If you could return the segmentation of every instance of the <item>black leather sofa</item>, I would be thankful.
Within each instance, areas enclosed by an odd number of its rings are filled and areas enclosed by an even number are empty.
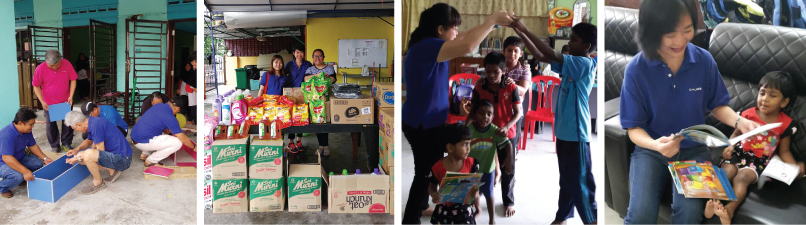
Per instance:
[[[758,89],[758,83],[767,71],[783,70],[795,76],[797,81],[802,82],[806,72],[806,29],[802,29],[759,25],[724,23],[716,27],[711,36],[708,48],[718,66],[731,97],[729,106],[736,111],[742,111],[755,106]],[[637,26],[638,10],[605,6],[605,99],[606,103],[605,140],[605,198],[607,206],[615,210],[622,218],[626,216],[629,202],[629,171],[630,157],[635,147],[621,127],[618,112],[619,99],[623,76],[627,64],[639,50],[633,39]],[[738,224],[806,224],[806,179],[796,180],[791,186],[775,180],[766,183],[762,189],[757,189],[755,184],[750,186],[746,200],[737,210],[732,222]],[[793,136],[792,151],[798,161],[806,160],[806,132],[801,124],[806,124],[806,90],[799,90],[801,93],[795,102],[789,115],[800,124],[800,131]],[[672,185],[664,191],[659,212],[658,223],[669,223],[671,219]],[[733,129],[718,121],[710,114],[705,123],[715,126],[728,136]],[[722,149],[715,149],[712,153],[714,162],[718,162]],[[719,223],[719,218],[715,217],[703,223]]]

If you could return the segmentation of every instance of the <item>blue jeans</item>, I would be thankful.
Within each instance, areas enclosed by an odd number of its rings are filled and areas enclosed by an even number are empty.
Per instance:
[[[0,178],[3,178],[0,181],[0,193],[4,193],[19,185],[24,179],[22,173],[15,170],[6,164],[3,164],[0,168]],[[33,172],[43,167],[43,162],[37,156],[33,155],[26,155],[18,162],[29,170]]]
[[[123,171],[129,168],[131,163],[131,156],[124,157],[116,154],[105,151],[98,151],[99,155],[98,156],[98,164],[103,167],[112,169],[118,171]]]
[[[627,214],[624,220],[624,224],[655,224],[657,220],[660,201],[663,194],[663,190],[671,185],[671,176],[668,167],[668,161],[679,161],[694,160],[700,162],[711,161],[710,151],[704,146],[680,149],[679,153],[671,157],[666,157],[656,151],[650,150],[637,146],[631,157],[629,180],[630,184],[630,200]],[[682,194],[678,194],[676,188],[673,188],[672,219],[671,224],[700,224],[703,218],[706,199],[686,198]]]

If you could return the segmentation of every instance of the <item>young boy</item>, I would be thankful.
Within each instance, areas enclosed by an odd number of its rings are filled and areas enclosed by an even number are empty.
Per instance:
[[[587,55],[596,50],[596,26],[588,23],[579,23],[572,28],[571,39],[568,44],[569,48],[569,54],[563,54],[555,51],[548,45],[531,33],[521,20],[516,20],[512,26],[519,35],[525,36],[537,46],[529,51],[539,53],[552,62],[552,70],[564,75],[561,82],[559,98],[555,115],[555,130],[557,154],[561,177],[559,207],[553,224],[560,224],[573,217],[573,207],[576,207],[581,216],[584,223],[597,223],[597,208],[595,200],[595,183],[591,172],[590,151],[588,139],[590,132],[590,112],[588,106],[588,100],[594,80],[596,60]]]
[[[491,52],[485,57],[484,62],[486,74],[486,81],[474,87],[472,102],[473,106],[480,104],[480,100],[486,100],[492,103],[494,107],[494,114],[492,122],[498,127],[496,133],[509,139],[511,143],[519,143],[517,135],[518,131],[516,124],[523,115],[521,101],[521,96],[518,92],[518,86],[513,83],[506,84],[504,81],[506,77],[503,72],[506,67],[506,60],[503,54],[496,52]],[[514,169],[509,173],[504,173],[502,190],[505,209],[505,215],[508,217],[514,215]],[[498,155],[508,160],[504,164],[514,164],[514,147],[508,150],[502,149],[497,150]],[[474,118],[470,115],[467,120],[469,124],[473,122]]]
[[[486,100],[482,100],[477,104],[475,104],[471,112],[474,118],[473,123],[468,125],[472,133],[471,147],[469,156],[478,160],[480,166],[479,173],[483,173],[481,181],[485,183],[479,190],[485,197],[489,214],[489,223],[494,225],[494,199],[493,190],[497,183],[501,177],[501,170],[497,153],[497,149],[505,149],[506,152],[510,152],[512,147],[508,139],[504,136],[496,134],[498,127],[492,124],[494,108],[493,104]],[[480,216],[481,210],[480,201],[476,201],[476,217]],[[504,174],[512,173],[513,164],[509,163],[505,169]],[[492,172],[496,173],[494,179]]]
[[[471,138],[471,131],[467,126],[460,124],[451,124],[443,128],[443,137],[448,155],[440,160],[432,166],[431,173],[428,178],[430,183],[428,190],[433,202],[437,204],[431,218],[431,223],[436,224],[475,224],[475,217],[471,210],[472,206],[468,204],[448,203],[441,203],[441,197],[438,192],[438,187],[448,171],[462,173],[476,173],[479,169],[479,163],[476,159],[469,157]],[[478,192],[474,193],[476,197],[476,203],[478,200]]]

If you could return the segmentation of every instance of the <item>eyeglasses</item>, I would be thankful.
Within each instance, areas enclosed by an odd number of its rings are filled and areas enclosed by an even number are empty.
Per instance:
[[[320,56],[315,55],[311,57],[315,58],[324,58],[324,56]]]

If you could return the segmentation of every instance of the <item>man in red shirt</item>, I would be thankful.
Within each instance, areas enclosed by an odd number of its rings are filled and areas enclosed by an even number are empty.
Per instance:
[[[47,121],[47,137],[53,152],[58,152],[62,149],[60,143],[69,149],[72,149],[73,129],[62,122],[62,133],[60,137],[57,122],[50,122],[49,105],[52,105],[66,102],[72,105],[72,99],[75,91],[77,75],[71,63],[63,58],[59,51],[55,49],[46,51],[45,62],[37,66],[34,72],[34,76],[32,80],[32,85],[35,93],[44,108]]]
[[[494,108],[493,123],[498,127],[497,134],[509,138],[511,143],[518,143],[517,132],[517,122],[523,115],[521,101],[521,97],[518,93],[517,89],[518,87],[515,83],[505,84],[505,76],[506,60],[504,54],[497,52],[491,52],[485,57],[484,62],[486,77],[486,82],[475,86],[473,91],[472,102],[473,105],[479,104],[480,100],[487,100],[494,104]],[[504,158],[510,157],[513,168],[512,173],[501,172],[502,193],[505,212],[510,212],[514,213],[514,161],[516,152],[516,148],[513,147],[511,152],[508,152],[504,149],[498,149],[499,159]],[[466,120],[468,124],[472,123],[472,115]]]

